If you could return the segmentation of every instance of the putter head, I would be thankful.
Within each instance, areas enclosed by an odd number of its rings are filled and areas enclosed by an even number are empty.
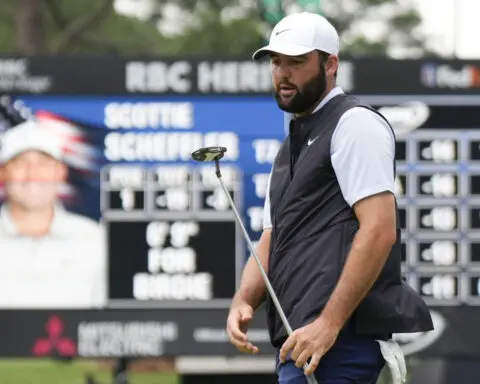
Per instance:
[[[208,162],[220,160],[224,155],[224,153],[228,150],[224,147],[218,146],[214,146],[212,147],[207,147],[201,148],[197,150],[192,153],[192,159],[196,161],[203,162]]]

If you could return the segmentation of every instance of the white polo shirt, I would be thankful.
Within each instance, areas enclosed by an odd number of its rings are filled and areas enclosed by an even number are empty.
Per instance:
[[[386,191],[394,192],[395,183],[393,165],[395,153],[395,140],[393,132],[384,119],[375,113],[363,107],[354,107],[343,114],[338,123],[331,140],[331,162],[345,200],[350,206],[367,197]],[[271,173],[270,173],[264,208],[263,225],[264,229],[272,227],[269,197]],[[316,112],[325,105],[329,100],[343,92],[340,87],[336,87],[325,97],[315,110]],[[288,132],[289,122],[293,115],[287,114],[285,120],[286,132]]]
[[[88,308],[105,306],[106,300],[107,273],[106,244],[102,227],[93,220],[68,212],[60,206],[56,207],[50,232],[44,236],[36,238],[21,235],[17,230],[9,214],[7,204],[3,204],[0,211],[0,309],[9,308],[37,309],[42,308]]]

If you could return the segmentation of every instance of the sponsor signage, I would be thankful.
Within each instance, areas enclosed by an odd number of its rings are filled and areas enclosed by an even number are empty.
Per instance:
[[[235,356],[240,354],[230,343],[225,328],[227,309],[202,309],[116,310],[100,311],[47,311],[0,311],[0,327],[7,329],[0,345],[0,356],[27,357],[48,357],[52,356],[93,358],[98,357],[112,358],[124,356],[133,357],[160,357],[220,355]],[[431,311],[436,330],[427,333],[395,334],[393,339],[398,342],[406,355],[417,355],[423,357],[443,357],[463,355],[480,358],[480,333],[475,331],[480,321],[480,312],[474,307],[461,307],[459,308],[439,308]],[[265,325],[265,314],[262,309],[256,313],[249,330],[250,340],[260,348],[259,355],[270,356],[274,354]],[[458,333],[460,329],[470,333],[468,338],[459,338]]]
[[[0,60],[0,92],[23,94],[80,94],[127,95],[271,95],[272,89],[269,60],[253,61],[249,57],[229,58],[187,58],[168,59],[164,58],[122,58],[106,57],[70,56],[14,57],[2,56]],[[480,61],[439,61],[415,60],[365,59],[342,57],[340,63],[337,82],[345,91],[365,95],[416,94],[440,94],[446,90],[458,94],[477,94],[480,87]]]

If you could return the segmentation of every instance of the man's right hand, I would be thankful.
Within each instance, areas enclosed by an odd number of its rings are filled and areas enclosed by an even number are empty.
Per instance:
[[[258,353],[259,349],[248,341],[247,332],[249,323],[253,317],[254,311],[250,305],[246,304],[242,304],[231,309],[227,321],[227,331],[229,335],[231,343],[237,347],[241,352],[248,353]]]

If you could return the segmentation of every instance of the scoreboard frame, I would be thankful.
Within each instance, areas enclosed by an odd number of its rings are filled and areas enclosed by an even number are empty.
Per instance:
[[[111,58],[105,57],[33,56],[29,57],[4,57],[0,59],[7,64],[21,64],[26,70],[20,80],[42,80],[42,89],[35,89],[30,81],[4,82],[1,91],[17,96],[34,109],[45,109],[78,123],[82,130],[89,125],[95,130],[109,125],[97,105],[103,103],[130,103],[147,109],[151,102],[200,101],[198,110],[203,108],[200,120],[195,112],[195,134],[201,135],[197,128],[205,131],[222,130],[231,123],[223,120],[217,110],[228,110],[231,100],[249,110],[249,119],[264,115],[268,100],[272,100],[268,63],[255,63],[248,57],[229,58],[221,57],[163,57]],[[480,85],[469,75],[480,69],[480,60],[452,60],[444,59],[412,60],[393,60],[385,58],[354,58],[344,57],[338,83],[346,92],[375,107],[392,106],[397,118],[405,124],[401,129],[417,135],[433,127],[439,137],[446,128],[462,128],[454,131],[460,135],[468,130],[480,130]],[[182,338],[165,345],[159,356],[175,356],[192,354],[217,355],[237,354],[227,339],[198,340],[193,337],[198,326],[214,330],[223,336],[228,302],[113,302],[107,308],[78,310],[3,310],[0,322],[1,327],[8,330],[0,347],[1,356],[32,356],[32,344],[45,334],[44,324],[52,317],[60,318],[65,327],[63,334],[82,344],[77,328],[85,322],[95,325],[107,322],[112,325],[159,321],[175,324]],[[480,291],[475,297],[471,294],[480,274],[480,231],[470,229],[469,206],[460,209],[460,226],[468,235],[468,241],[457,230],[450,237],[458,246],[456,255],[462,275],[459,288],[470,295],[454,306],[428,299],[436,330],[426,334],[403,335],[409,340],[400,343],[409,354],[455,360],[456,367],[459,358],[479,359],[479,334],[476,330],[480,319]],[[140,87],[132,88],[132,64],[139,69],[172,68],[182,64],[189,70],[182,79],[172,77],[162,90],[146,82]],[[445,240],[445,233],[413,234],[401,231],[406,250],[406,263],[402,264],[402,273],[409,273],[417,259],[418,241]],[[247,172],[265,172],[270,156],[253,156],[241,149],[240,166]],[[471,172],[480,176],[480,146],[467,146],[463,143],[456,148],[456,153],[468,159]],[[413,127],[419,119],[409,111],[395,108],[400,104],[414,101],[425,103],[433,112],[426,122]],[[406,196],[398,199],[399,204],[407,204],[417,184],[407,161],[399,161],[397,171],[407,173]],[[264,338],[256,340],[263,354],[273,355],[262,319],[263,311],[253,319],[253,325],[263,332]],[[74,212],[98,218],[92,207],[98,201],[90,196],[81,196],[85,206],[70,206]],[[140,119],[131,119],[126,124],[109,128],[141,132],[143,122],[152,120],[140,115]],[[275,137],[283,138],[283,131],[278,126],[278,137],[270,132],[268,137],[258,137],[259,141],[275,142]],[[458,186],[474,184],[479,182],[462,174]],[[406,210],[406,223],[416,229],[415,216]],[[480,192],[467,197],[471,204],[480,206]],[[241,249],[237,269],[242,270],[246,253]],[[234,131],[244,123],[239,116],[230,130]],[[251,194],[257,202],[251,205],[258,212],[260,195]],[[153,79],[163,76],[162,72],[147,71]],[[429,169],[424,162],[419,162],[415,171]],[[211,114],[216,118],[210,125],[205,116]],[[259,232],[251,226],[252,241]],[[409,274],[409,279],[415,288],[415,275]],[[246,210],[251,201],[246,189]],[[441,265],[438,270],[451,270],[451,266]],[[450,199],[454,204],[465,197]],[[211,112],[202,107],[211,103]],[[171,160],[162,154],[158,158]],[[132,357],[142,357],[141,351]],[[131,342],[132,338],[128,337],[122,341]],[[441,80],[438,71],[444,71]],[[240,246],[245,243],[238,237]],[[419,156],[411,151],[410,156]]]
[[[112,224],[122,222],[125,226],[129,223],[146,223],[150,224],[155,222],[174,223],[192,222],[200,225],[204,223],[234,223],[234,258],[231,260],[234,278],[228,291],[230,297],[234,294],[239,285],[244,262],[245,248],[241,231],[236,222],[234,214],[229,205],[224,211],[207,210],[201,202],[203,192],[219,191],[221,187],[215,175],[215,169],[210,165],[193,166],[185,165],[169,165],[160,163],[147,168],[137,165],[108,164],[101,169],[101,204],[102,220],[107,230],[107,239],[110,244],[110,230]],[[193,308],[213,309],[230,307],[231,298],[217,297],[215,290],[215,282],[221,279],[217,276],[212,276],[212,298],[203,300],[197,299],[176,300],[138,299],[134,297],[122,298],[112,298],[112,288],[113,284],[133,284],[134,274],[131,282],[120,281],[110,274],[113,270],[110,263],[121,255],[111,253],[107,246],[109,267],[108,286],[108,297],[107,308],[174,308],[178,309]],[[155,210],[152,198],[156,198],[155,179],[153,174],[162,168],[171,171],[187,170],[188,179],[184,187],[189,197],[189,209],[169,210]],[[110,192],[118,192],[122,188],[133,188],[128,185],[113,187],[109,184],[108,175],[112,169],[135,171],[142,173],[141,184],[136,186],[143,195],[143,207],[139,209],[130,211],[119,209],[111,209],[110,204]],[[237,208],[242,210],[243,192],[243,186],[241,182],[242,174],[236,166],[228,164],[221,168],[223,175],[230,175],[231,180],[226,182],[227,189],[234,193],[232,197]],[[201,175],[204,171],[212,174],[207,177],[212,177],[211,181],[219,184],[209,189],[201,186]],[[213,250],[202,255],[195,254],[195,258],[218,254],[219,250],[218,242],[197,240],[210,245]],[[142,258],[149,257],[145,252],[139,252],[138,256]],[[215,263],[216,258],[210,258],[209,263]],[[122,260],[125,266],[130,265],[126,260]],[[122,253],[121,258],[130,257]],[[203,273],[213,270],[213,266]]]

